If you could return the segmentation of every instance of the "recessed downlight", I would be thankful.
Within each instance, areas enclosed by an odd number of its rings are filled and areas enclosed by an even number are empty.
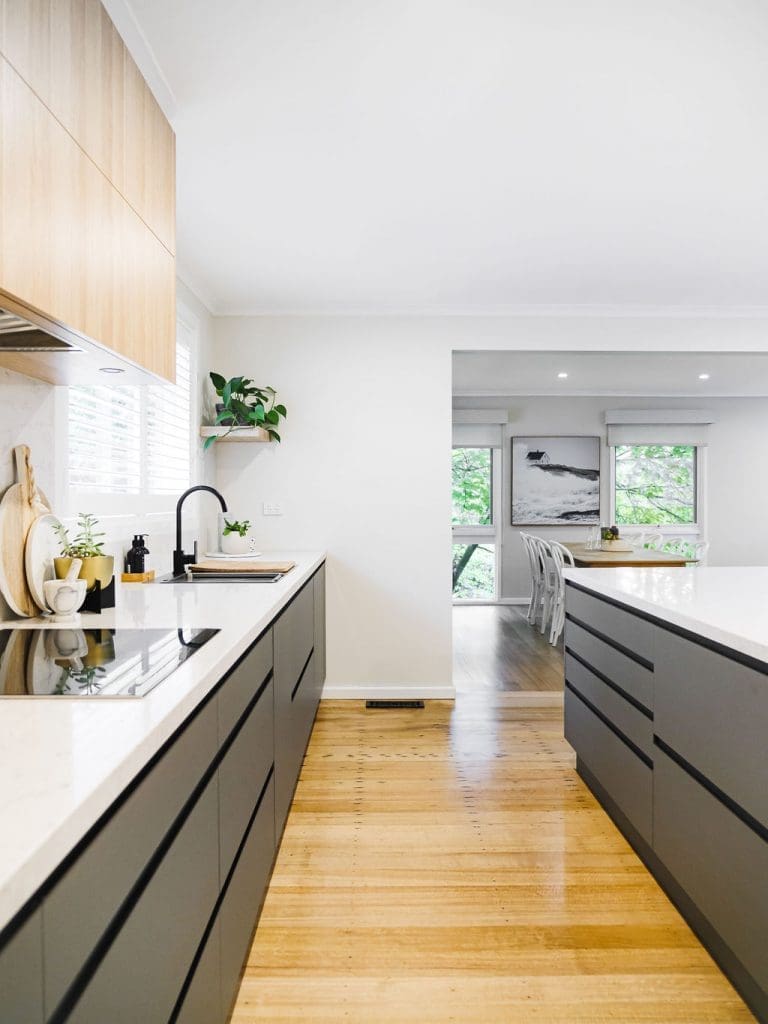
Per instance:
[[[705,381],[710,379],[710,374],[708,373],[701,373],[697,376],[699,380]]]
[[[557,375],[558,379],[567,379],[568,377],[568,373],[566,372],[559,372]]]
[[[100,367],[100,372],[111,374],[121,374],[125,372],[124,368],[118,367],[104,366],[106,367]]]

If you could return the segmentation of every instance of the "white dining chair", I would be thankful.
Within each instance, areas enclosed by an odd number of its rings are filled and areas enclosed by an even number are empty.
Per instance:
[[[565,582],[563,573],[565,568],[574,566],[574,560],[571,552],[563,545],[553,540],[549,545],[554,572],[554,590],[549,641],[552,646],[556,645],[564,627],[565,619]]]
[[[649,550],[660,550],[663,546],[665,542],[664,534],[657,532],[655,533],[651,533],[646,536],[644,542],[644,547]]]
[[[542,571],[537,549],[532,536],[526,532],[520,531],[520,537],[528,560],[531,578],[531,590],[527,616],[527,620],[531,625],[535,624],[541,600]]]
[[[710,542],[704,541],[700,541],[691,545],[692,551],[695,561],[689,564],[693,566],[701,565],[705,562],[710,546]]]
[[[539,599],[541,614],[540,633],[544,634],[551,622],[555,596],[555,571],[552,559],[550,543],[540,537],[531,535],[540,565],[541,577]]]

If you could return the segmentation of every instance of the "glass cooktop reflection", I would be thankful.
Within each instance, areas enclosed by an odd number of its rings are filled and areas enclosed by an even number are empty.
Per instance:
[[[47,697],[126,698],[143,697],[172,673],[219,631],[214,629],[105,629],[59,627],[55,628],[0,630],[0,697]]]

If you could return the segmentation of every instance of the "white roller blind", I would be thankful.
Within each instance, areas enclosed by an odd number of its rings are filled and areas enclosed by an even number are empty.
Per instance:
[[[497,448],[501,447],[502,437],[502,427],[497,424],[453,424],[453,445],[464,447],[488,447]]]
[[[706,446],[709,442],[709,429],[714,417],[710,410],[663,409],[649,410],[622,409],[605,412],[605,419],[607,426],[607,442],[609,446],[653,444]]]

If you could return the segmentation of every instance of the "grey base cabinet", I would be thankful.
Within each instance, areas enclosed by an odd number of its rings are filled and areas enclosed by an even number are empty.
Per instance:
[[[768,709],[768,666],[665,623],[589,593],[569,582],[566,589],[565,735],[577,753],[580,772],[760,1020],[768,1021]]]
[[[56,873],[0,938],[0,1024],[176,1024],[224,1024],[230,1016],[313,724],[325,674],[325,575],[321,567],[102,819],[85,844]]]

